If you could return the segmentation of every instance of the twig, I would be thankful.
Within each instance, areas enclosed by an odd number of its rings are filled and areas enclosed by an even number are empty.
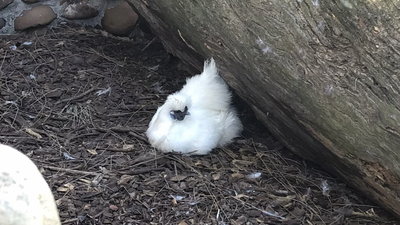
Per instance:
[[[154,159],[154,156],[150,156],[153,158],[150,158],[146,156],[141,159],[140,160],[140,156],[139,159],[134,160],[131,162],[133,165],[123,168],[120,170],[125,170],[139,166],[145,164],[155,161],[156,161],[165,157],[163,154],[162,156],[158,156],[157,158],[157,155]]]
[[[130,152],[134,151],[133,149],[129,148],[126,149],[122,148],[108,148],[104,149],[100,149],[102,150],[116,152]]]
[[[183,166],[189,169],[190,169],[198,174],[199,178],[204,178],[203,174],[190,165],[180,158],[176,157],[178,156],[173,155],[169,156],[167,154],[166,158],[170,159],[179,163]],[[214,186],[216,185],[210,182],[207,183],[209,183]]]
[[[73,218],[75,219],[68,219],[60,223],[64,224],[74,222],[80,220],[77,218]],[[96,218],[101,216],[103,213],[103,211],[101,211],[101,212],[97,214],[92,217],[93,216],[88,215],[88,217],[92,219],[96,219]]]
[[[140,51],[144,51],[146,49],[155,41],[156,37],[155,37]]]
[[[126,113],[120,113],[108,114],[107,117],[122,117],[127,116],[133,114],[130,112]]]
[[[144,169],[139,169],[132,171],[123,172],[119,172],[120,174],[133,175],[137,175],[151,172],[158,171],[163,171],[166,169],[164,168],[142,168]]]
[[[126,127],[113,127],[108,129],[104,128],[95,128],[98,130],[103,132],[107,132],[112,131],[118,133],[128,133],[129,135],[134,137],[148,144],[149,143],[147,139],[144,137],[132,131],[132,128]]]
[[[80,138],[84,138],[86,137],[99,135],[99,133],[87,133],[85,134],[84,134],[73,136],[65,141],[69,142],[67,143],[69,143],[73,140]]]
[[[89,52],[91,53],[94,53],[113,63],[114,63],[120,67],[124,67],[126,64],[126,62],[124,62],[122,63],[114,59],[113,58],[99,52],[92,48],[89,49],[93,52]]]
[[[48,74],[49,77],[53,75],[57,70],[58,66],[58,61],[57,57],[53,54],[50,48],[46,45],[45,45],[41,42],[39,36],[38,38],[36,31],[35,33],[36,37],[39,43],[45,48],[46,48],[52,57],[54,61],[54,66],[53,70],[50,74],[49,76]],[[44,65],[48,63],[43,63],[45,64],[38,65],[35,69],[34,71],[36,71],[39,67]]]
[[[82,171],[70,169],[57,167],[44,165],[40,165],[44,168],[46,168],[52,170],[66,172],[75,174],[92,175],[96,176],[100,174],[95,172]]]
[[[246,202],[245,202],[242,200],[233,196],[229,196],[232,198],[251,208],[255,209],[263,213],[268,216],[274,217],[282,220],[285,220],[285,217],[281,216],[277,215],[279,214],[269,212],[265,210],[263,210],[252,205]]]
[[[149,144],[148,140],[144,137],[131,131],[132,132],[127,133],[130,135],[148,144]]]
[[[86,91],[81,94],[74,96],[70,98],[61,100],[55,104],[59,104],[61,103],[73,101],[81,98],[85,96],[86,95],[87,95],[96,90],[99,90],[99,88],[95,87],[92,88]]]
[[[71,219],[68,219],[60,223],[64,224],[71,223],[79,220],[77,219],[79,218],[75,218]]]
[[[129,127],[125,127],[118,126],[114,127],[111,127],[110,130],[114,132],[121,133],[126,133],[131,131],[132,129]]]
[[[7,55],[7,51],[4,53],[6,53],[3,58],[2,62],[0,66],[0,72],[1,70],[3,65],[6,57]]]

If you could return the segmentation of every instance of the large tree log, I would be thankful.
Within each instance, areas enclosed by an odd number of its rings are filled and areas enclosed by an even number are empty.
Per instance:
[[[399,74],[400,68],[399,1],[361,1],[335,0],[331,1],[305,0],[222,0],[218,1],[204,0],[128,0],[147,20],[155,33],[160,37],[167,50],[200,69],[204,58],[215,56],[223,77],[236,92],[252,106],[258,117],[287,147],[299,155],[315,162],[334,173],[400,218],[400,87]]]

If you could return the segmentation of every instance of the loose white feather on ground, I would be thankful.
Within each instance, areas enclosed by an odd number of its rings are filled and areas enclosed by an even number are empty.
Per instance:
[[[239,136],[242,129],[242,124],[235,109],[231,105],[231,94],[226,83],[219,75],[214,59],[205,62],[203,71],[200,75],[196,75],[186,80],[186,83],[181,90],[173,94],[169,95],[166,101],[157,111],[153,117],[146,132],[148,138],[151,145],[155,148],[164,152],[178,152],[186,154],[204,155],[209,153],[213,149],[217,147],[221,147],[230,143],[232,139]]]

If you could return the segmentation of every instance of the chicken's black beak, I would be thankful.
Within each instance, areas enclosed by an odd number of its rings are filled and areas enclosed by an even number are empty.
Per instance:
[[[184,119],[186,115],[190,115],[189,111],[188,113],[188,109],[185,105],[185,108],[183,112],[179,110],[172,110],[170,113],[171,118],[175,120],[181,121],[184,120]]]

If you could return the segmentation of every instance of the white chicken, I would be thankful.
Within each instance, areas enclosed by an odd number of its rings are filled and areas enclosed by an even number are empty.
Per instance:
[[[214,59],[211,58],[209,61],[205,61],[203,73],[199,74],[187,79],[185,84],[181,90],[173,94],[169,95],[166,101],[157,111],[153,117],[146,132],[148,138],[151,145],[155,148],[164,152],[177,152],[186,154],[203,155],[207,154],[213,149],[217,147],[221,147],[231,142],[233,138],[238,137],[242,129],[242,124],[237,115],[236,111],[231,105],[231,94],[226,83],[219,75]]]

